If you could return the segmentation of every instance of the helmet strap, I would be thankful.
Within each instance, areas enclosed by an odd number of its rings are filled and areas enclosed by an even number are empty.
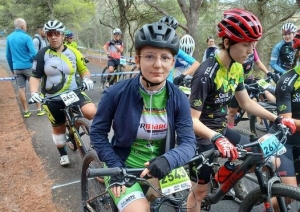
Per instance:
[[[143,76],[142,71],[140,71],[140,73],[142,77],[143,80],[147,83],[147,87],[152,87],[160,85],[161,83],[165,81],[166,80],[156,83],[154,83],[148,80]]]

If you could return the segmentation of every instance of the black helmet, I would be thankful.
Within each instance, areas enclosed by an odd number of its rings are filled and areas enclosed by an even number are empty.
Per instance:
[[[146,24],[139,30],[137,32],[135,36],[135,49],[140,49],[145,46],[153,46],[163,48],[169,48],[175,56],[178,53],[179,49],[179,38],[174,29],[171,27],[163,23],[157,22],[155,22],[151,24]]]
[[[166,24],[176,30],[177,26],[178,28],[178,23],[177,19],[176,19],[173,17],[168,15],[166,16],[165,16],[158,21]]]

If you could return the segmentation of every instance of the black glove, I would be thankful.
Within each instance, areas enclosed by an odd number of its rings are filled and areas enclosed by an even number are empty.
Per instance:
[[[167,160],[164,156],[160,156],[160,157],[155,158],[149,161],[150,163],[151,164],[147,167],[151,175],[156,178],[161,179],[168,175],[170,171],[171,171],[170,166]]]
[[[124,181],[122,177],[120,176],[112,176],[109,181],[110,186],[111,185],[115,183],[117,183],[113,186],[111,187],[116,187],[124,185]]]
[[[272,72],[268,72],[267,75],[268,78],[270,78],[274,79],[274,74]]]
[[[180,85],[185,77],[186,76],[182,74],[177,77],[175,79],[174,77],[173,84],[178,85]]]

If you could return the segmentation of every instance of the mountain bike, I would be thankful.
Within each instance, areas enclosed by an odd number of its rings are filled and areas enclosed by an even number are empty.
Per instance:
[[[76,92],[80,92],[82,88],[78,88],[71,91],[67,91],[59,94],[48,97],[43,98],[41,104],[46,105],[54,101],[63,101],[66,107],[63,109],[66,119],[66,131],[67,143],[68,147],[74,151],[78,149],[79,155],[83,158],[89,151],[93,149],[92,145],[91,145],[89,136],[90,132],[90,126],[89,122],[83,115],[81,109],[79,105],[74,105],[79,99]],[[35,102],[27,102],[31,104]]]
[[[254,100],[263,107],[267,110],[277,115],[276,108],[276,103],[270,102],[265,97],[264,93],[266,90],[271,91],[273,94],[273,90],[270,89],[275,89],[270,85],[269,81],[270,82],[272,78],[262,79],[258,79],[256,78],[254,83],[250,84],[246,84],[245,87],[249,94],[249,97]],[[262,130],[266,132],[270,127],[273,123],[269,121],[264,119],[260,119],[255,116],[251,114],[250,113],[246,119],[244,115],[246,111],[240,107],[239,106],[237,115],[235,116],[234,123],[235,127],[240,121],[245,121],[249,120],[250,124],[250,130],[253,134],[257,134],[257,129],[262,131]]]
[[[246,197],[239,207],[239,212],[262,211],[272,211],[271,197],[276,198],[281,211],[297,211],[300,206],[300,188],[282,184],[273,164],[269,160],[270,156],[274,154],[278,155],[283,153],[283,144],[289,131],[287,127],[281,125],[280,129],[277,133],[263,137],[251,143],[241,146],[237,146],[239,157],[243,159],[242,163],[238,165],[224,183],[213,193],[209,193],[204,199],[201,205],[201,210],[209,211],[212,204],[216,204],[220,201],[225,199],[226,194],[232,189],[235,184],[247,174],[247,172],[254,168],[256,177],[257,177],[259,186],[248,193]],[[115,211],[116,208],[108,192],[109,187],[106,189],[104,184],[99,182],[98,176],[122,176],[124,180],[121,184],[128,186],[136,182],[141,182],[146,183],[146,179],[138,177],[144,168],[137,169],[103,168],[103,165],[95,154],[89,153],[85,157],[82,169],[81,181],[82,197],[83,204],[85,211]],[[164,202],[176,211],[181,211],[186,209],[185,203],[187,195],[183,195],[176,198],[172,196],[163,194],[161,191],[156,191],[161,195],[153,201],[155,202],[150,202],[151,212],[162,211],[160,208]],[[192,166],[194,161],[199,161],[200,165],[195,169],[199,170],[205,164],[211,166],[216,166],[216,163],[209,163],[209,156],[219,157],[219,151],[212,149],[195,156],[188,164]],[[162,180],[173,180],[179,178],[181,171],[174,175],[167,176]],[[266,167],[268,171],[268,178],[264,177],[262,167]],[[193,192],[193,187],[190,191]],[[151,183],[149,186],[152,187]]]
[[[99,160],[96,154],[90,151],[85,157],[83,163],[81,175],[81,190],[83,207],[85,212],[102,212],[104,211],[117,212],[118,210],[107,190],[114,185],[110,185],[106,188],[100,177],[121,175],[124,180],[121,184],[129,187],[137,182],[148,186],[152,188],[158,196],[151,198],[150,203],[150,211],[153,212],[172,211],[181,212],[185,211],[186,199],[188,195],[187,189],[189,188],[191,184],[188,175],[183,167],[173,170],[168,176],[161,180],[161,185],[167,185],[159,189],[151,183],[146,180],[148,179],[138,177],[145,168],[106,168],[102,168],[105,166]],[[175,183],[180,177],[179,182]]]
[[[123,74],[125,67],[124,65],[126,65],[126,60],[122,58],[120,58],[120,64],[114,67],[114,72],[112,73],[109,72],[108,66],[105,67],[102,72],[101,81],[102,86],[101,87],[103,90],[117,82],[121,80],[126,79],[126,75],[124,74]],[[110,60],[117,61],[117,59],[110,57],[109,58]]]
[[[266,80],[262,79],[259,80],[255,83],[248,85],[248,89],[257,93],[257,97],[256,98],[259,105],[260,105],[267,110],[272,113],[276,115],[277,115],[277,111],[276,102],[271,102],[266,99],[264,95],[264,91],[266,90],[270,91],[270,93],[274,94],[275,90],[275,86],[270,85],[270,81],[271,77]],[[261,119],[251,114],[250,117],[250,128],[251,132],[257,135],[257,131],[255,130],[259,130],[263,132],[267,132],[269,130],[273,123],[265,119]],[[257,98],[260,96],[264,97],[262,101]]]

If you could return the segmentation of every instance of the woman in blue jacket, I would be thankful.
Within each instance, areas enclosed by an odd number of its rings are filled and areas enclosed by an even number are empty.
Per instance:
[[[104,92],[92,124],[90,136],[92,142],[100,160],[104,162],[109,167],[130,167],[135,168],[148,167],[141,173],[141,177],[148,175],[160,179],[167,175],[171,170],[187,163],[194,155],[196,146],[188,99],[176,86],[166,80],[175,62],[174,56],[178,53],[179,47],[179,39],[174,29],[163,23],[156,22],[151,24],[146,24],[139,30],[135,36],[135,46],[136,52],[135,61],[139,65],[141,73],[134,78],[122,81],[107,89]],[[139,184],[137,184],[129,188],[112,187],[111,194],[120,211],[127,211],[134,212],[149,211],[149,204]],[[111,142],[109,142],[108,135],[112,126],[114,131],[114,135]],[[132,201],[125,201],[128,194],[133,195]],[[177,135],[177,145],[175,148],[175,131]],[[110,183],[115,182],[119,179],[111,178]]]

